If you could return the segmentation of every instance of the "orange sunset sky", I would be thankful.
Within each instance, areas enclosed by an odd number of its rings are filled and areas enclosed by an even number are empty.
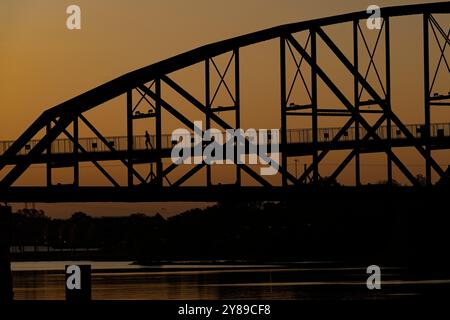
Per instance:
[[[279,25],[357,11],[364,11],[371,3],[381,7],[407,4],[437,2],[421,0],[394,1],[354,0],[339,1],[333,0],[230,0],[226,1],[204,0],[150,0],[94,0],[63,1],[59,0],[1,0],[0,8],[0,140],[14,140],[45,110],[123,74],[206,44]],[[276,40],[241,49],[241,90],[242,100],[241,127],[246,128],[279,128],[279,42]],[[421,123],[423,119],[422,21],[420,16],[395,18],[391,22],[391,32],[393,109],[404,123]],[[146,204],[67,204],[63,205],[43,204],[36,205],[54,216],[66,217],[78,210],[97,215],[119,215],[135,212],[174,214],[191,207],[206,204],[169,203]],[[88,118],[107,136],[118,136],[126,134],[125,97],[120,97],[87,114]],[[331,55],[325,51],[319,54],[319,58],[351,101],[353,84],[351,78]],[[386,155],[363,156],[362,172],[364,184],[385,179]],[[202,69],[195,67],[172,76],[202,100]],[[352,58],[351,23],[341,26],[325,29],[347,55]],[[397,155],[408,165],[414,174],[423,174],[423,161],[414,150],[400,150]],[[66,7],[74,3],[81,8],[82,30],[68,30],[66,26]],[[439,83],[433,91],[443,93],[450,92],[450,76],[444,67],[438,77]],[[19,183],[27,184],[44,180],[44,169],[39,167],[30,170]],[[332,170],[346,154],[338,152],[324,162],[323,175]],[[450,164],[450,152],[440,151],[433,154],[443,168]],[[432,122],[450,122],[450,112],[436,111],[432,113]],[[323,89],[318,102],[328,108],[337,100]],[[170,133],[179,124],[167,116],[164,120],[163,132]],[[85,168],[82,178],[89,184],[100,183],[92,176],[93,168]],[[351,184],[354,180],[354,171],[350,169],[343,173],[340,182]],[[308,128],[309,121],[297,120],[289,123],[289,128]],[[341,120],[324,120],[318,124],[322,127],[342,125]],[[146,124],[139,124],[134,133],[141,135],[148,129]],[[294,93],[292,102],[302,102],[302,90]],[[365,30],[370,44],[376,37],[376,31]],[[398,170],[394,170],[395,180],[407,182]],[[437,50],[432,46],[432,71],[435,65]],[[437,18],[446,31],[450,22]],[[384,76],[383,60],[377,66]],[[291,159],[288,166],[292,173],[295,164]],[[83,128],[80,135],[93,135]],[[218,58],[218,63],[224,66],[225,58]],[[186,110],[194,121],[196,114]],[[309,159],[300,159],[301,166]],[[368,62],[363,60],[364,72]],[[227,96],[221,94],[224,103]],[[59,178],[65,179],[64,171]],[[24,205],[16,204],[15,209]],[[369,79],[375,79],[372,73]]]

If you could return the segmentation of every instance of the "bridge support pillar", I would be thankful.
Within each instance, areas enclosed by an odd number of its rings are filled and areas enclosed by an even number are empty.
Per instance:
[[[7,206],[0,206],[0,303],[11,302],[13,299],[12,278],[10,260],[11,230],[11,217],[12,219],[11,207]]]

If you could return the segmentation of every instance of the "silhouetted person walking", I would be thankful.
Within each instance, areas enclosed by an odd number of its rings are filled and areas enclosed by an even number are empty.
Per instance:
[[[145,136],[145,143],[146,149],[152,148],[151,147],[151,145],[150,136],[147,130],[146,129]]]

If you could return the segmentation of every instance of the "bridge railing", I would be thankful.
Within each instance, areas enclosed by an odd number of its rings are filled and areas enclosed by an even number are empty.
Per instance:
[[[126,151],[128,148],[128,139],[124,136],[116,136],[112,137],[105,137],[108,140],[109,146],[104,143],[97,137],[85,138],[80,138],[79,141],[80,146],[87,152],[109,152],[113,148],[118,151]],[[146,143],[146,137],[142,135],[133,137],[133,148],[136,150],[155,149],[156,145],[156,136],[151,135],[149,143]],[[59,139],[52,143],[52,153],[69,153],[73,152],[73,145],[71,141],[66,139]],[[171,135],[162,135],[162,148],[165,149],[172,147]]]
[[[4,153],[13,143],[15,141],[0,141],[0,155]]]
[[[110,148],[97,137],[91,137],[87,138],[79,138],[79,146],[87,152],[109,152]],[[149,143],[146,143],[146,137],[143,135],[133,136],[133,141],[134,149],[137,150],[154,149],[156,146],[156,136],[152,135],[151,134]],[[51,153],[72,153],[74,150],[72,141],[68,139],[56,139],[51,146]],[[123,136],[114,136],[112,137],[106,137],[111,147],[118,151],[126,151],[128,148],[128,144],[127,137]],[[167,134],[163,134],[161,143],[164,150],[172,147],[171,135]],[[40,140],[32,140],[17,154],[22,155],[26,155]],[[3,154],[15,141],[0,141],[0,154]]]
[[[290,144],[301,143],[305,144],[313,142],[313,133],[311,129],[291,129],[287,131],[287,142]],[[109,152],[110,148],[106,145],[97,137],[91,137],[87,138],[79,138],[79,145],[87,152]],[[133,146],[134,150],[154,149],[156,146],[156,136],[151,134],[149,144],[144,135],[133,136]],[[68,139],[57,139],[52,143],[51,150],[52,153],[73,153],[73,143]],[[432,138],[437,138],[450,137],[450,123],[437,123],[431,125],[430,129]],[[320,128],[318,131],[318,142],[330,142],[342,128],[336,127],[334,128]],[[115,136],[111,137],[107,137],[110,146],[119,151],[126,151],[128,147],[127,137],[123,136]],[[406,125],[415,138],[420,138],[423,136],[424,126],[420,124]],[[355,128],[351,126],[342,136],[339,141],[355,141]],[[163,134],[161,143],[163,149],[170,149],[174,144],[171,140],[171,134]],[[404,134],[396,126],[392,126],[391,131],[391,135],[392,139],[405,139]],[[26,155],[40,140],[32,140],[17,154],[22,155]],[[12,145],[14,141],[0,141],[0,154],[2,154]],[[388,133],[386,126],[380,126],[376,133],[383,139],[387,139]],[[359,128],[360,140],[365,136],[367,132],[364,128]]]
[[[312,129],[291,129],[287,131],[287,141],[289,144],[296,143],[313,143],[313,133]],[[450,137],[450,123],[437,123],[430,126],[430,136],[433,138],[437,138]],[[318,142],[331,142],[341,129],[339,126],[334,128],[319,128],[318,133]],[[425,131],[424,125],[419,124],[415,124],[411,125],[405,125],[415,138],[422,138]],[[355,141],[356,133],[355,127],[351,127],[342,135],[339,141]],[[391,139],[403,139],[406,137],[401,130],[395,126],[391,126]],[[376,131],[378,136],[382,139],[387,139],[388,135],[388,130],[387,126],[380,126]],[[367,133],[366,128],[359,128],[359,135],[361,140]]]

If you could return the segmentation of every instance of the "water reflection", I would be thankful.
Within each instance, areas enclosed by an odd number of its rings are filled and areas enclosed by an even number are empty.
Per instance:
[[[302,300],[319,299],[324,300],[393,298],[421,294],[423,288],[450,287],[450,279],[429,280],[402,280],[398,268],[383,268],[383,291],[369,291],[366,287],[366,270],[362,267],[346,267],[324,264],[311,266],[303,264],[278,265],[220,264],[169,264],[148,267],[136,265],[129,262],[77,262],[74,264],[91,264],[93,269],[92,280],[93,299],[147,300],[166,299],[174,300],[221,299],[298,299]],[[64,300],[64,266],[73,262],[17,262],[12,265],[13,271],[15,300]]]

